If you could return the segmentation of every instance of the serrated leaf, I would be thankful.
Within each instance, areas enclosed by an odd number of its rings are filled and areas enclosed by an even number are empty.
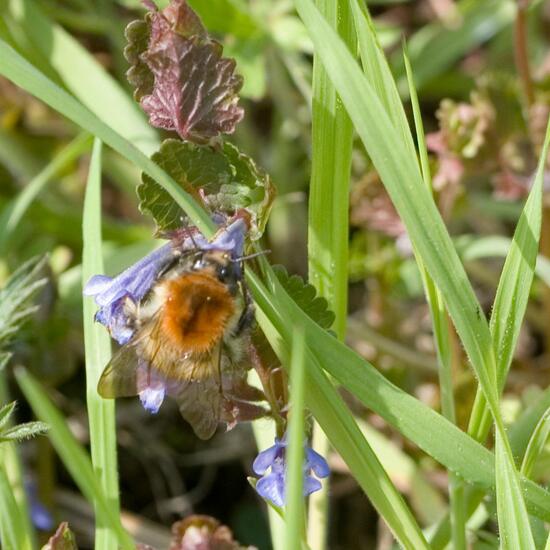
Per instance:
[[[259,238],[263,232],[275,193],[275,189],[267,175],[256,166],[250,158],[240,152],[231,144],[225,143],[222,150],[171,139],[163,142],[159,151],[153,155],[152,160],[165,170],[186,192],[190,194],[209,211],[233,215],[236,210],[245,209],[250,214],[251,222],[250,238],[254,240]],[[154,219],[160,232],[175,230],[190,223],[188,217],[167,192],[148,175],[144,174],[142,184],[138,186],[138,195],[140,199],[140,210],[151,215]]]
[[[126,57],[132,65],[128,73],[129,82],[136,87],[135,96],[149,117],[151,124],[156,127],[177,132],[181,138],[198,143],[205,143],[223,133],[232,133],[244,114],[243,109],[237,105],[239,99],[238,94],[243,84],[243,78],[235,73],[235,60],[222,57],[223,49],[221,44],[209,38],[200,20],[184,0],[172,0],[168,7],[159,12],[151,1],[146,4],[151,10],[143,21],[130,23],[126,33],[129,43],[125,51]]]
[[[17,425],[2,432],[0,432],[0,442],[13,441],[20,441],[40,435],[44,435],[49,429],[49,427],[46,423],[38,421],[34,421]]]
[[[7,424],[11,416],[15,409],[16,403],[15,401],[7,404],[3,406],[0,410],[0,430]]]
[[[59,526],[55,533],[49,540],[47,544],[42,547],[42,550],[79,550],[74,535],[70,529],[67,522],[62,522]]]
[[[214,518],[206,515],[191,515],[177,522],[172,525],[172,541],[170,546],[170,550],[188,550],[192,548],[203,548],[211,550],[255,550],[255,547],[249,546],[243,546],[233,538],[233,534],[231,530]]]
[[[133,21],[126,27],[125,34],[127,45],[124,51],[124,55],[131,66],[126,75],[130,84],[135,87],[134,95],[135,101],[140,101],[143,97],[152,93],[154,85],[154,76],[147,64],[142,58],[142,54],[147,52],[151,35],[152,17],[157,9],[151,2],[148,7],[152,10],[145,14],[144,19]],[[206,31],[198,18],[185,2],[175,2],[166,9],[170,15],[170,19],[175,21],[178,31],[184,36],[190,36],[194,34],[206,35]]]
[[[124,50],[124,55],[131,66],[126,73],[127,80],[134,88],[134,99],[139,102],[143,97],[152,94],[154,83],[154,77],[147,65],[140,57],[142,53],[146,51],[149,42],[150,34],[150,29],[147,20],[149,14],[146,14],[146,20],[137,20],[132,22],[126,27],[125,36],[128,43]]]
[[[240,152],[237,147],[226,141],[223,146],[223,153],[233,167],[233,179],[229,185],[222,185],[218,194],[208,198],[208,204],[211,211],[232,212],[243,208],[250,214],[251,220],[250,238],[255,241],[262,236],[276,195],[276,189],[267,173],[257,166],[250,157]]]
[[[21,326],[36,310],[36,306],[29,306],[29,303],[46,283],[46,278],[39,278],[45,264],[45,258],[33,258],[22,265],[14,272],[0,292],[0,347],[6,347],[14,334],[18,331]],[[5,359],[4,355],[0,359]]]
[[[333,312],[328,309],[328,303],[325,298],[317,296],[315,288],[311,284],[307,283],[298,275],[289,275],[285,268],[281,265],[277,265],[272,268],[283,287],[301,309],[314,321],[323,328],[328,329],[332,326],[335,316]]]

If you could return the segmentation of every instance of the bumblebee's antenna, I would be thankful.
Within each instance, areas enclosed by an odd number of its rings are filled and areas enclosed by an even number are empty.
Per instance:
[[[263,250],[246,256],[242,256],[231,260],[233,262],[240,262],[258,257],[263,255],[270,254],[272,250]]]

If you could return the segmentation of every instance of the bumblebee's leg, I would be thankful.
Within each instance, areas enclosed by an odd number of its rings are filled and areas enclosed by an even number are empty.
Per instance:
[[[252,326],[255,318],[254,313],[254,306],[247,286],[242,281],[240,284],[243,297],[244,301],[244,307],[236,327],[234,331],[234,336],[239,336],[244,331]]]

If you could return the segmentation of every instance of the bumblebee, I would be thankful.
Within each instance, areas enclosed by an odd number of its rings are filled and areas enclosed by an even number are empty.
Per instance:
[[[253,307],[243,277],[242,258],[234,258],[226,250],[198,249],[184,251],[173,258],[160,273],[147,294],[137,304],[129,299],[124,305],[126,315],[132,324],[133,337],[115,353],[99,379],[98,392],[104,399],[139,395],[143,402],[144,398],[163,399],[166,393],[176,399],[181,413],[201,439],[208,439],[213,435],[222,417],[227,400],[225,379],[244,378],[245,370],[241,366],[245,353],[242,342],[254,318]]]

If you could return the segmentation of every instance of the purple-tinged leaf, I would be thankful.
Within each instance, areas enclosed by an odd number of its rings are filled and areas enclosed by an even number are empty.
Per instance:
[[[182,139],[204,144],[223,133],[232,133],[237,123],[242,119],[244,112],[238,105],[238,95],[243,83],[242,77],[234,74],[235,60],[222,57],[223,47],[217,42],[209,38],[200,20],[184,0],[172,0],[168,7],[159,12],[151,1],[147,3],[151,10],[142,21],[131,23],[127,29],[128,46],[125,51],[127,58],[132,65],[128,73],[129,82],[136,87],[135,96],[149,116],[151,125],[159,128],[176,131]]]
[[[137,20],[132,22],[126,27],[125,34],[127,41],[127,45],[124,50],[124,54],[127,60],[131,65],[126,74],[127,79],[134,88],[134,99],[139,102],[143,97],[151,94],[154,86],[154,77],[147,65],[141,58],[141,54],[145,52],[149,43],[150,33],[150,14],[146,14],[145,20]]]
[[[255,547],[249,546],[243,546],[234,539],[231,530],[213,517],[202,515],[191,515],[184,519],[173,524],[172,529],[173,538],[169,550],[255,550]]]

